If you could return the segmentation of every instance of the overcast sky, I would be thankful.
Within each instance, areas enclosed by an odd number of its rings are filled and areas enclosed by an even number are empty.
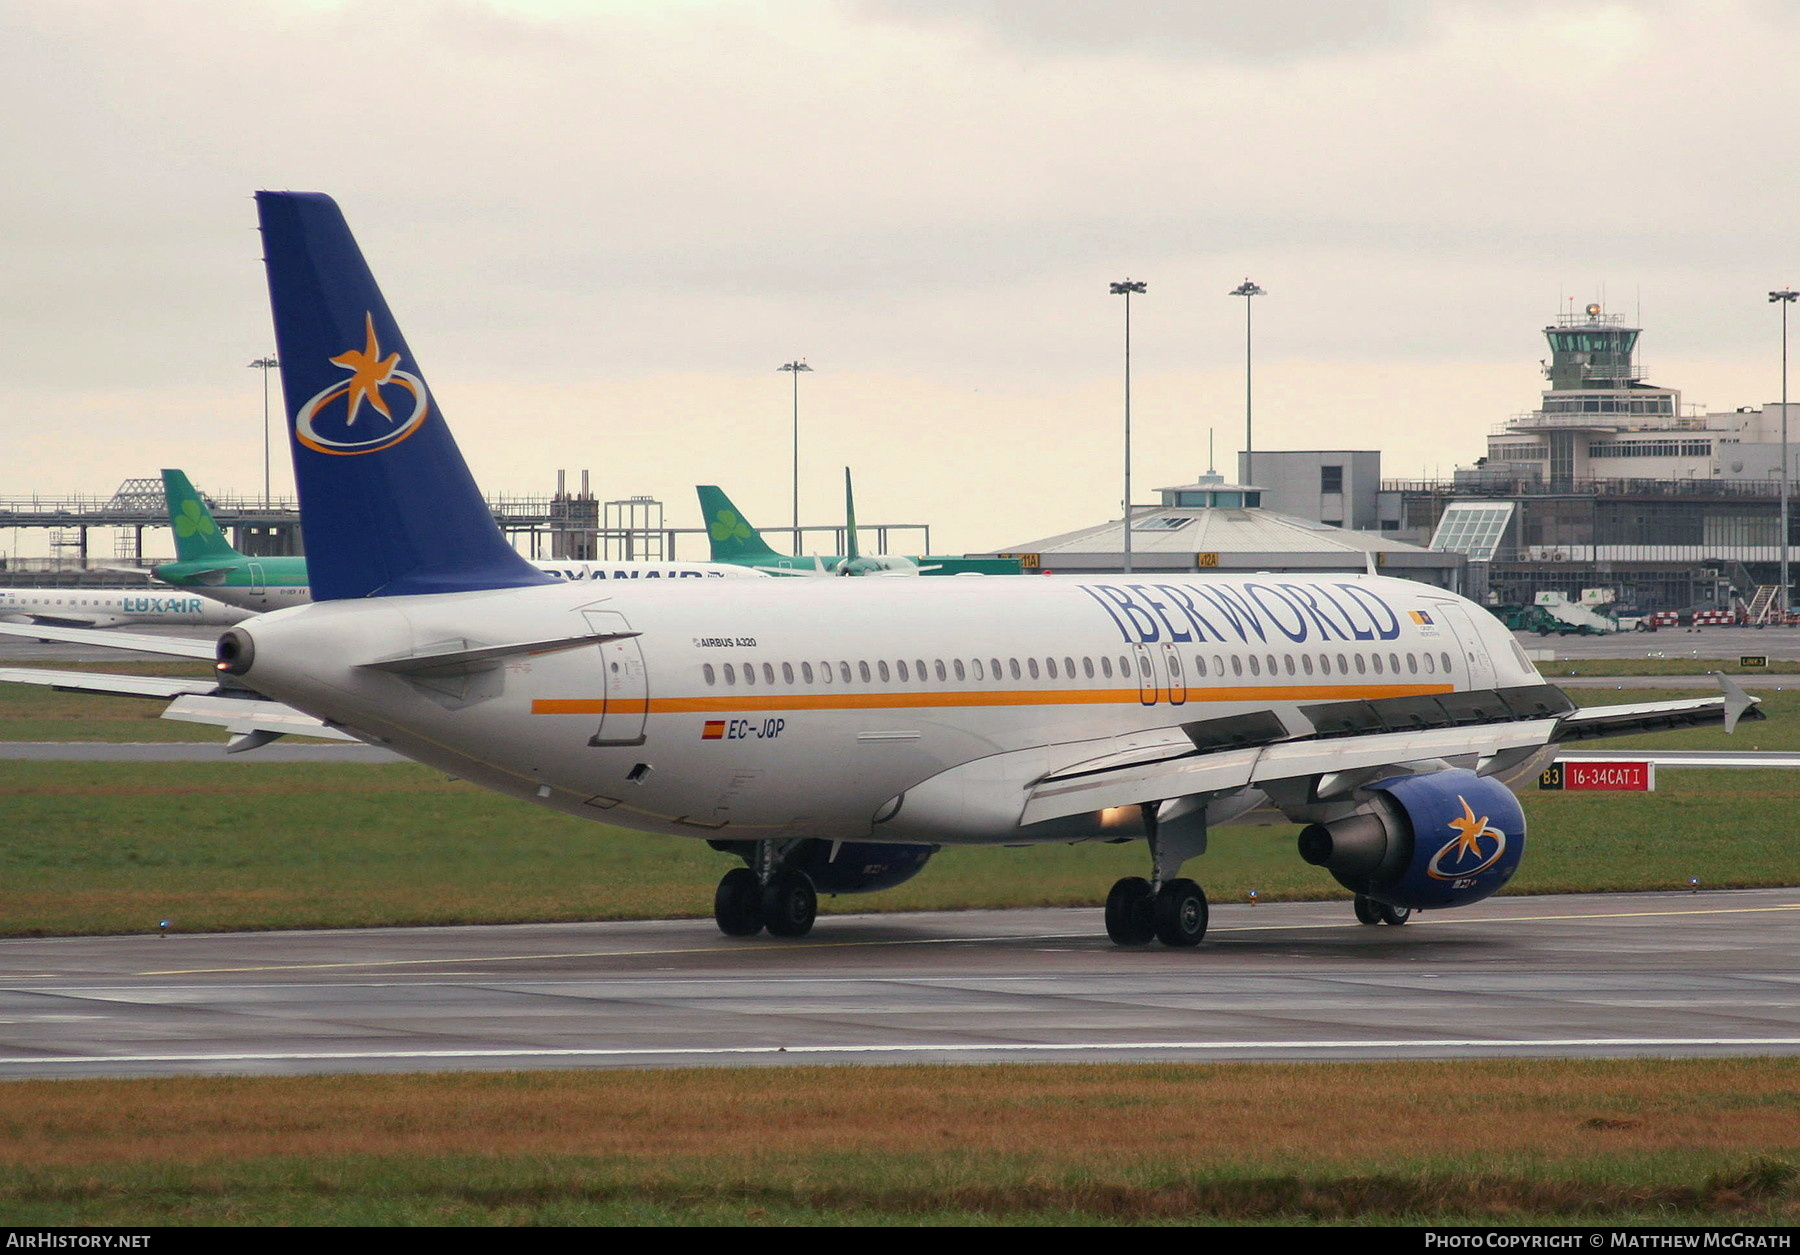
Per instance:
[[[1254,277],[1258,448],[1380,448],[1388,477],[1444,474],[1482,454],[1489,428],[1537,402],[1543,326],[1574,298],[1642,322],[1650,377],[1715,410],[1779,398],[1779,319],[1765,292],[1797,281],[1800,5],[1774,0],[1388,0],[120,0],[0,0],[0,150],[3,154],[0,496],[111,492],[120,480],[180,465],[209,493],[261,491],[261,376],[245,364],[273,349],[250,192],[260,187],[327,191],[342,205],[479,480],[489,492],[546,493],[558,467],[591,469],[600,496],[657,495],[675,526],[698,523],[691,485],[720,482],[766,530],[789,518],[790,358],[810,360],[800,386],[802,515],[836,522],[843,465],[855,467],[862,520],[931,522],[938,550],[995,549],[1116,516],[1120,491],[1122,278],[1149,283],[1132,305],[1136,499],[1205,471],[1209,429],[1227,473],[1243,440],[1244,302],[1226,293]],[[292,483],[278,443],[275,490]]]

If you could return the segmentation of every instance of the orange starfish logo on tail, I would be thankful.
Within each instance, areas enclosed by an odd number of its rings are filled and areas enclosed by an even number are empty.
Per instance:
[[[371,312],[365,312],[365,347],[348,350],[327,360],[351,373],[349,379],[334,383],[308,401],[295,415],[294,430],[299,443],[320,453],[347,455],[370,453],[394,446],[415,433],[429,413],[429,397],[421,377],[399,369],[399,353],[382,354]],[[399,389],[412,399],[411,413],[397,418],[383,389]],[[370,409],[387,420],[389,427],[384,431],[372,431],[370,423],[357,430],[358,419],[365,401]]]
[[[392,381],[400,354],[392,353],[382,360],[371,314],[366,313],[366,347],[362,350],[351,350],[330,359],[332,363],[353,371],[347,386],[349,390],[345,426],[354,425],[364,400],[391,422],[394,418],[380,391],[380,386]]]
[[[1449,820],[1447,826],[1459,834],[1435,853],[1427,865],[1427,875],[1442,880],[1460,879],[1479,874],[1495,864],[1508,848],[1505,831],[1490,825],[1488,816],[1477,817],[1465,798],[1459,795],[1458,800],[1463,806],[1463,816]],[[1491,852],[1484,854],[1482,841],[1490,837],[1494,843]]]

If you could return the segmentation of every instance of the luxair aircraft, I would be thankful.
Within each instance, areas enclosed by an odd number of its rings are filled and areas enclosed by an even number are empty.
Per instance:
[[[324,195],[263,192],[257,198],[315,601],[235,625],[216,641],[218,672],[250,695],[184,690],[169,712],[225,723],[249,743],[300,730],[370,742],[535,806],[646,831],[695,838],[743,861],[719,881],[713,909],[725,934],[802,936],[813,926],[817,895],[879,890],[913,877],[942,845],[1144,840],[1146,875],[1120,879],[1106,896],[1106,931],[1119,944],[1196,945],[1207,931],[1207,896],[1181,872],[1222,824],[1260,819],[1300,824],[1299,854],[1353,892],[1360,920],[1399,925],[1412,910],[1461,907],[1488,897],[1511,879],[1526,848],[1526,820],[1505,781],[1535,770],[1559,741],[1756,716],[1753,701],[1731,686],[1719,697],[1582,709],[1540,678],[1506,629],[1478,606],[1428,585],[1372,576],[680,581],[659,586],[558,582],[520,557],[497,531],[438,406],[335,204]]]
[[[307,561],[303,556],[247,556],[236,550],[224,536],[203,499],[181,470],[164,469],[162,474],[178,560],[152,568],[155,576],[163,582],[248,611],[263,612],[311,600]],[[732,564],[667,561],[627,561],[615,562],[554,560],[535,563],[551,577],[572,581],[614,579],[737,578],[762,575],[760,571]]]
[[[133,588],[25,587],[0,589],[0,622],[37,624],[61,627],[103,628],[129,624],[189,626],[233,624],[247,617],[250,612],[223,605],[205,598],[160,587]]]
[[[1017,559],[989,559],[937,556],[863,555],[859,551],[849,468],[845,469],[847,555],[790,556],[776,552],[719,487],[705,484],[696,488],[703,519],[708,529],[711,561],[761,569],[778,576],[897,576],[973,574],[1019,574],[1020,567]]]

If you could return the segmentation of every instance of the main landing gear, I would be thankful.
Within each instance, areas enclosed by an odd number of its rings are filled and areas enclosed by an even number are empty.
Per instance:
[[[1195,881],[1173,875],[1186,859],[1205,850],[1204,807],[1182,816],[1190,821],[1176,828],[1159,822],[1159,804],[1151,803],[1141,807],[1152,856],[1154,883],[1141,877],[1126,877],[1114,883],[1104,906],[1107,935],[1116,945],[1141,947],[1154,939],[1174,948],[1197,946],[1206,934],[1210,910],[1205,893]]]
[[[779,867],[770,841],[758,841],[752,867],[737,867],[726,873],[715,891],[714,914],[718,927],[726,936],[753,936],[765,929],[773,936],[795,938],[807,935],[814,925],[817,909],[817,893],[811,878],[802,870]]]
[[[1412,913],[1410,908],[1393,906],[1361,894],[1356,894],[1353,907],[1358,922],[1365,925],[1378,925],[1401,926],[1407,923]]]

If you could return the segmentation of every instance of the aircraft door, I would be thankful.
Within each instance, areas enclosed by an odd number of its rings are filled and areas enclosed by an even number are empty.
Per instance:
[[[260,596],[264,594],[265,588],[265,576],[263,564],[257,562],[249,562],[248,567],[251,595]]]
[[[1166,689],[1168,702],[1172,705],[1183,705],[1187,699],[1187,686],[1180,653],[1176,645],[1172,643],[1163,643],[1162,648],[1163,660],[1167,684]]]
[[[1158,683],[1148,646],[1140,643],[1133,645],[1133,665],[1137,668],[1139,683],[1141,705],[1154,706],[1158,699]]]
[[[636,636],[602,642],[598,648],[603,680],[603,699],[600,725],[588,744],[595,747],[640,745],[644,743],[648,693],[647,670]],[[611,611],[585,611],[583,615],[596,633],[628,632],[632,630],[622,614]]]
[[[1468,688],[1479,691],[1494,688],[1496,681],[1496,669],[1478,628],[1464,608],[1448,603],[1439,603],[1458,645]]]

